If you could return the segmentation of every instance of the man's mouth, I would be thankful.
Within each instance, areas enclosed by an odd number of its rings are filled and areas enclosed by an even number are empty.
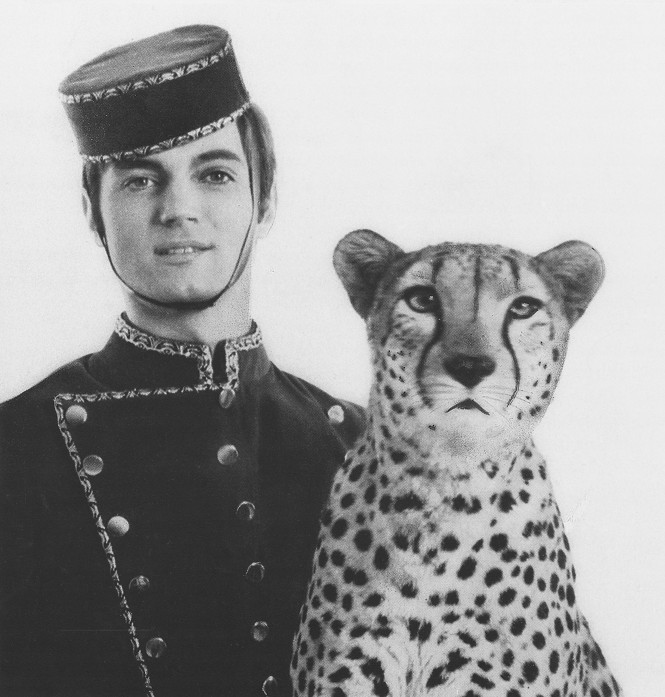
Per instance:
[[[165,256],[172,257],[192,255],[212,249],[212,245],[206,245],[197,243],[197,244],[174,245],[162,246],[155,248],[155,254],[159,256]]]
[[[448,413],[454,409],[467,410],[476,409],[485,415],[489,415],[489,412],[482,408],[478,403],[471,399],[468,398],[454,405],[445,412]]]

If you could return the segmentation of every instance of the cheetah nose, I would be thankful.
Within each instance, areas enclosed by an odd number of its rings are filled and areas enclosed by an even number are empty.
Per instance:
[[[493,373],[496,367],[495,361],[489,357],[484,355],[476,356],[461,354],[457,354],[444,360],[444,366],[451,377],[465,386],[470,388],[475,386],[480,383],[482,379]]]

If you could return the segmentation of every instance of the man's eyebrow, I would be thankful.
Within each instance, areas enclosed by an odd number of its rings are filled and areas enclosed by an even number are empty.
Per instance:
[[[213,149],[215,150],[206,151],[202,153],[195,158],[195,161],[204,163],[213,160],[222,159],[234,161],[242,164],[243,160],[236,152],[226,149]]]
[[[139,159],[125,160],[120,160],[112,162],[111,165],[112,169],[123,171],[129,171],[137,169],[148,169],[154,171],[162,171],[163,167],[156,161],[145,158],[137,158]]]
[[[129,171],[139,169],[147,169],[156,172],[160,172],[165,169],[159,161],[148,158],[139,158],[130,160],[120,160],[112,162],[112,167],[117,170],[124,171]],[[209,162],[215,160],[229,160],[241,164],[245,162],[242,157],[232,150],[224,149],[216,149],[202,152],[194,158],[194,164],[199,164]]]

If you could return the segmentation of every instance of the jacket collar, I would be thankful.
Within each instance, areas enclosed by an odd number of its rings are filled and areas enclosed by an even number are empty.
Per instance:
[[[104,348],[88,358],[88,370],[97,380],[113,389],[201,386],[228,384],[235,389],[240,385],[261,379],[269,371],[270,363],[262,343],[261,331],[253,322],[251,331],[244,336],[219,342],[213,352],[207,345],[174,340],[152,335],[133,325],[124,313],[117,320],[114,332]]]

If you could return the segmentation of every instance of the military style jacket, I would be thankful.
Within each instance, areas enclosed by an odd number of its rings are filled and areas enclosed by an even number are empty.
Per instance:
[[[121,317],[108,344],[100,351],[70,363],[33,388],[0,407],[0,581],[2,585],[0,603],[0,693],[5,697],[240,697],[290,695],[289,668],[292,638],[309,579],[320,514],[333,474],[363,426],[363,412],[276,368],[267,358],[258,329],[240,339],[222,342],[213,353],[205,346],[162,339],[144,333]]]

